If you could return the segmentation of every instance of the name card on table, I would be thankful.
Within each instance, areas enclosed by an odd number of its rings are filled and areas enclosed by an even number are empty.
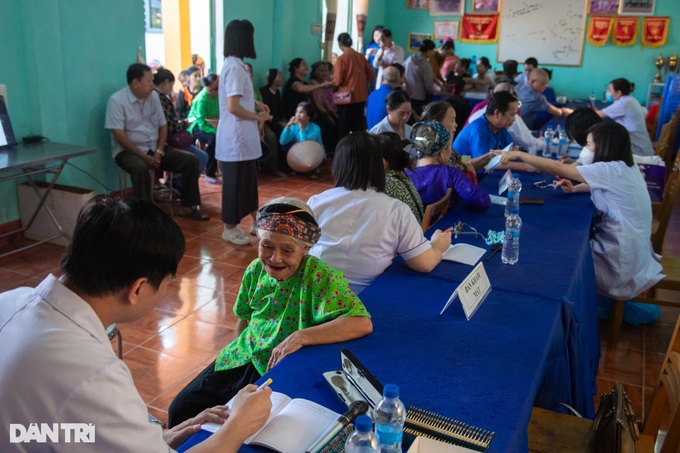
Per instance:
[[[481,305],[491,291],[491,287],[489,279],[482,262],[480,262],[455,290],[440,313],[441,316],[455,299],[459,298],[468,321],[474,314]]]
[[[512,174],[511,170],[508,169],[500,180],[499,183],[499,188],[498,195],[502,195],[507,189],[510,182],[512,178]]]

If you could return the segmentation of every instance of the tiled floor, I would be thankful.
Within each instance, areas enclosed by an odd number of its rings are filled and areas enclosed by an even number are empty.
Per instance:
[[[165,421],[167,417],[167,409],[175,394],[215,357],[218,351],[231,340],[236,322],[232,309],[244,268],[257,256],[256,238],[251,246],[234,246],[221,240],[220,202],[221,198],[220,186],[207,184],[201,181],[201,190],[204,209],[213,218],[207,223],[177,218],[187,240],[187,250],[166,298],[151,314],[133,323],[120,326],[123,336],[124,359],[131,371],[138,389],[152,414]],[[639,417],[643,417],[667,346],[680,309],[661,308],[665,316],[652,326],[624,326],[618,348],[609,350],[606,342],[609,326],[607,321],[601,321],[602,355],[598,377],[598,393],[610,390],[616,381],[624,383]],[[19,286],[36,286],[49,271],[57,275],[62,247],[49,244],[0,260],[0,292]],[[285,178],[262,176],[259,182],[260,203],[281,195],[293,196],[305,199],[332,186],[332,180],[328,163],[317,181],[301,175]],[[680,257],[680,210],[676,209],[666,239],[664,253]],[[177,206],[164,203],[162,207],[171,214],[177,211]],[[251,219],[247,217],[242,224],[245,232],[250,227]],[[6,247],[0,247],[1,254]]]

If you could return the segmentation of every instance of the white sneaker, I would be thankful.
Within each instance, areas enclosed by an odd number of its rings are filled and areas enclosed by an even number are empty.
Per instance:
[[[228,230],[225,225],[221,238],[225,241],[230,242],[236,245],[251,245],[251,239],[245,235],[238,225]]]

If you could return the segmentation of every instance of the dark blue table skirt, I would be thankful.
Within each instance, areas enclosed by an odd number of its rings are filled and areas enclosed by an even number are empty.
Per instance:
[[[471,321],[467,321],[459,302],[452,304],[444,315],[438,315],[457,283],[445,282],[393,266],[362,293],[362,298],[372,316],[375,331],[367,337],[346,343],[303,348],[285,359],[265,376],[273,378],[272,389],[292,396],[309,399],[339,412],[344,412],[345,407],[322,378],[322,373],[340,368],[340,349],[347,348],[383,383],[397,383],[401,390],[401,397],[407,406],[413,405],[496,432],[489,452],[526,452],[528,447],[527,428],[534,399],[539,390],[547,368],[562,365],[566,381],[568,369],[563,333],[563,310],[558,301],[494,289]],[[265,451],[255,447],[244,446],[240,451]],[[205,438],[204,433],[191,439],[192,443]]]

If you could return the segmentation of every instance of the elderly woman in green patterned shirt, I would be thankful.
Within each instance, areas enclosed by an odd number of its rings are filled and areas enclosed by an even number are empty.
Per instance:
[[[319,259],[307,254],[310,247],[320,238],[321,232],[310,208],[300,200],[292,198],[277,198],[268,203],[258,211],[256,221],[258,235],[260,239],[258,257],[247,267],[234,307],[234,312],[238,319],[235,339],[220,352],[217,358],[177,395],[169,409],[169,425],[174,426],[194,416],[206,408],[227,402],[244,386],[254,382],[286,356],[305,346],[341,342],[365,336],[373,330],[370,316],[361,301],[351,290],[343,273],[332,268]]]

